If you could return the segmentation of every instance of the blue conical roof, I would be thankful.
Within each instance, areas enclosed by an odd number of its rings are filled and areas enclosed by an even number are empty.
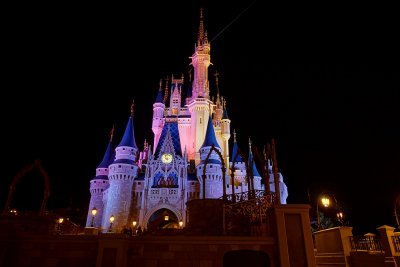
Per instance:
[[[212,146],[214,143],[214,146],[220,148],[220,147],[217,140],[216,139],[214,128],[212,123],[212,119],[210,115],[209,117],[208,124],[206,133],[204,142],[202,146],[203,147]]]
[[[243,159],[242,159],[240,154],[238,154],[238,146],[236,141],[234,141],[232,152],[232,161],[233,161],[237,153],[236,163],[237,162],[243,162]]]
[[[125,132],[121,141],[118,147],[125,146],[136,148],[137,148],[134,135],[133,118],[132,116],[131,116],[128,121]]]
[[[97,168],[108,168],[108,167],[114,160],[114,152],[112,148],[112,144],[111,139],[107,147],[105,154],[104,154],[102,162],[99,164]]]
[[[166,122],[162,130],[157,147],[156,148],[154,155],[158,156],[167,139],[167,135],[170,134],[172,142],[173,147],[176,155],[182,156],[181,146],[179,132],[178,123],[176,122]]]
[[[249,160],[249,164],[253,165],[249,167],[252,167],[253,175],[253,176],[257,176],[261,177],[257,170],[256,165],[254,163],[253,157],[251,152],[250,151]]]
[[[164,103],[163,98],[161,87],[157,94],[157,96],[155,102],[156,103]]]
[[[227,110],[228,109],[224,108],[222,119],[229,119],[228,115]]]

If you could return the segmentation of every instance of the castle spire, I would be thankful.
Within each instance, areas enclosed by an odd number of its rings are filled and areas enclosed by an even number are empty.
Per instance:
[[[200,8],[200,22],[198,34],[198,46],[202,46],[204,42],[204,30],[203,13],[203,8]]]
[[[97,168],[108,168],[108,167],[114,160],[114,154],[112,146],[112,142],[114,130],[114,126],[113,126],[110,133],[110,139],[107,147],[105,153],[101,162],[98,166]]]
[[[226,107],[226,100],[224,99],[222,99],[223,107],[223,114],[222,119],[229,119]]]
[[[238,148],[236,136],[236,132],[234,128],[234,141],[232,151],[232,163],[235,160],[235,162],[243,162],[243,159],[242,159],[240,154],[238,152]],[[236,157],[236,161],[235,158],[235,156]]]
[[[216,138],[211,116],[211,112],[210,112],[205,138],[203,145],[200,147],[206,147],[214,145],[215,147],[220,148],[220,147]]]
[[[167,75],[165,88],[164,99],[164,103],[168,103],[165,101],[167,101],[168,95],[168,81],[169,77]]]
[[[134,100],[132,100],[131,109],[130,107],[131,114],[132,119],[134,116]]]
[[[134,116],[134,101],[132,101],[131,108],[131,115],[129,119],[126,127],[125,132],[121,141],[118,147],[125,146],[132,147],[137,149],[137,146],[135,141],[134,132],[133,120]]]
[[[163,103],[162,88],[162,79],[160,79],[159,85],[159,89],[157,95],[155,103]]]
[[[216,104],[219,108],[221,104],[221,102],[219,88],[219,78],[218,80],[219,74],[217,70],[216,70],[214,74],[216,86]]]
[[[249,140],[249,157],[248,162],[249,160],[248,164],[250,165],[250,168],[252,168],[253,176],[258,176],[260,177],[259,171],[258,173],[255,163],[254,164],[254,160],[252,150],[252,143],[250,137]]]

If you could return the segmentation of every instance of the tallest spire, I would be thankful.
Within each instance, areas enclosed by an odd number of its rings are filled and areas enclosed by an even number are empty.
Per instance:
[[[208,40],[207,33],[204,26],[204,19],[203,10],[201,7],[200,12],[200,20],[197,43],[195,45],[195,49],[194,53],[191,58],[192,60],[192,65],[194,69],[194,79],[192,85],[192,99],[195,99],[199,97],[209,99],[209,92],[208,69],[209,65],[211,64],[210,59],[210,44]]]
[[[203,13],[203,8],[200,8],[200,22],[198,36],[198,46],[202,46],[205,42],[207,37],[205,32],[204,30]]]

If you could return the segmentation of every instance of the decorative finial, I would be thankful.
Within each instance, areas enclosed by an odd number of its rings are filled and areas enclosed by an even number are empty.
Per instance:
[[[265,144],[263,148],[263,152],[264,160],[268,159],[267,158],[266,153],[266,149]]]
[[[144,150],[147,151],[148,149],[148,143],[146,139],[144,141]]]
[[[219,74],[217,70],[216,70],[215,74],[214,74],[216,82],[217,87],[218,85],[218,78]]]
[[[189,68],[188,72],[189,78],[189,82],[193,81],[192,80],[192,68]]]
[[[168,95],[168,82],[169,78],[167,75],[166,80],[165,92],[164,97],[164,103],[166,103]]]
[[[132,100],[131,109],[131,117],[135,116],[134,115],[134,100]]]
[[[249,146],[251,152],[251,147],[252,143],[251,139],[249,137]]]
[[[114,131],[115,129],[113,124],[111,131],[110,132],[110,143],[112,140],[114,135]]]
[[[160,79],[159,86],[159,91],[162,91],[162,79]]]
[[[236,143],[237,142],[236,137],[236,132],[235,128],[233,132],[234,136],[234,142]]]
[[[203,16],[203,8],[200,8],[200,22],[198,36],[198,44],[196,45],[201,46],[202,46],[204,42],[204,33]]]

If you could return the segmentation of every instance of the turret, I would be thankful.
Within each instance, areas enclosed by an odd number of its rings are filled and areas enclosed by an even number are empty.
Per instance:
[[[111,136],[106,150],[104,154],[103,159],[96,169],[96,175],[90,182],[90,190],[91,196],[89,206],[88,214],[86,223],[86,227],[101,227],[101,220],[104,212],[103,205],[103,192],[108,188],[109,184],[108,178],[109,170],[109,166],[114,160],[114,154],[112,146],[112,140],[113,138],[114,126],[111,131]],[[93,217],[92,212],[93,209],[96,209],[97,213]]]
[[[216,93],[215,106],[215,110],[214,123],[215,125],[217,121],[218,122],[222,119],[223,111],[223,103],[220,95],[218,82],[219,84],[218,78],[219,74],[216,70],[216,73],[214,74],[216,81],[215,79],[216,85]]]
[[[203,20],[203,14],[201,9],[200,16],[200,22],[197,45],[195,47],[195,51],[191,58],[194,71],[194,79],[192,85],[192,97],[190,102],[187,106],[191,115],[191,133],[190,135],[194,142],[188,146],[189,158],[190,160],[195,159],[196,165],[200,161],[198,152],[201,146],[205,136],[207,128],[207,124],[208,118],[212,112],[211,105],[213,105],[209,98],[208,66],[211,64],[210,59],[210,45],[208,41],[207,33],[204,29]]]
[[[221,149],[215,136],[214,128],[212,122],[211,115],[208,122],[207,130],[203,144],[200,149],[200,162],[197,166],[197,176],[200,183],[200,197],[204,196],[206,198],[220,198],[223,194],[223,188],[224,186],[222,180],[222,164],[221,159],[217,152],[211,149],[213,147],[221,153]],[[203,178],[203,171],[206,167],[205,176]],[[204,185],[203,180],[205,181],[205,192],[203,186]],[[210,153],[208,161],[205,160]]]
[[[170,99],[170,114],[168,115],[174,115],[178,116],[179,114],[180,109],[181,105],[181,87],[183,83],[183,76],[182,79],[174,79],[172,75],[171,87],[172,87]]]
[[[229,140],[231,135],[230,132],[230,124],[231,122],[228,116],[226,106],[226,100],[224,99],[222,99],[223,107],[223,112],[221,120],[221,133],[223,141],[223,145],[222,143],[223,149],[223,155],[225,162],[226,165],[229,165]]]
[[[109,179],[110,185],[108,189],[108,196],[105,215],[103,217],[103,223],[106,231],[110,229],[109,217],[114,216],[115,219],[112,225],[111,231],[120,231],[125,226],[129,224],[129,214],[132,196],[132,187],[134,178],[137,176],[138,166],[136,163],[137,148],[134,135],[134,127],[133,123],[134,113],[133,104],[132,102],[131,111],[131,115],[128,121],[122,140],[115,150],[116,154],[115,160],[109,167]]]
[[[153,147],[156,148],[159,140],[160,136],[164,123],[164,112],[165,106],[162,93],[162,81],[160,78],[159,88],[155,103],[153,105],[153,113],[152,126],[152,130],[154,134],[154,143]]]

